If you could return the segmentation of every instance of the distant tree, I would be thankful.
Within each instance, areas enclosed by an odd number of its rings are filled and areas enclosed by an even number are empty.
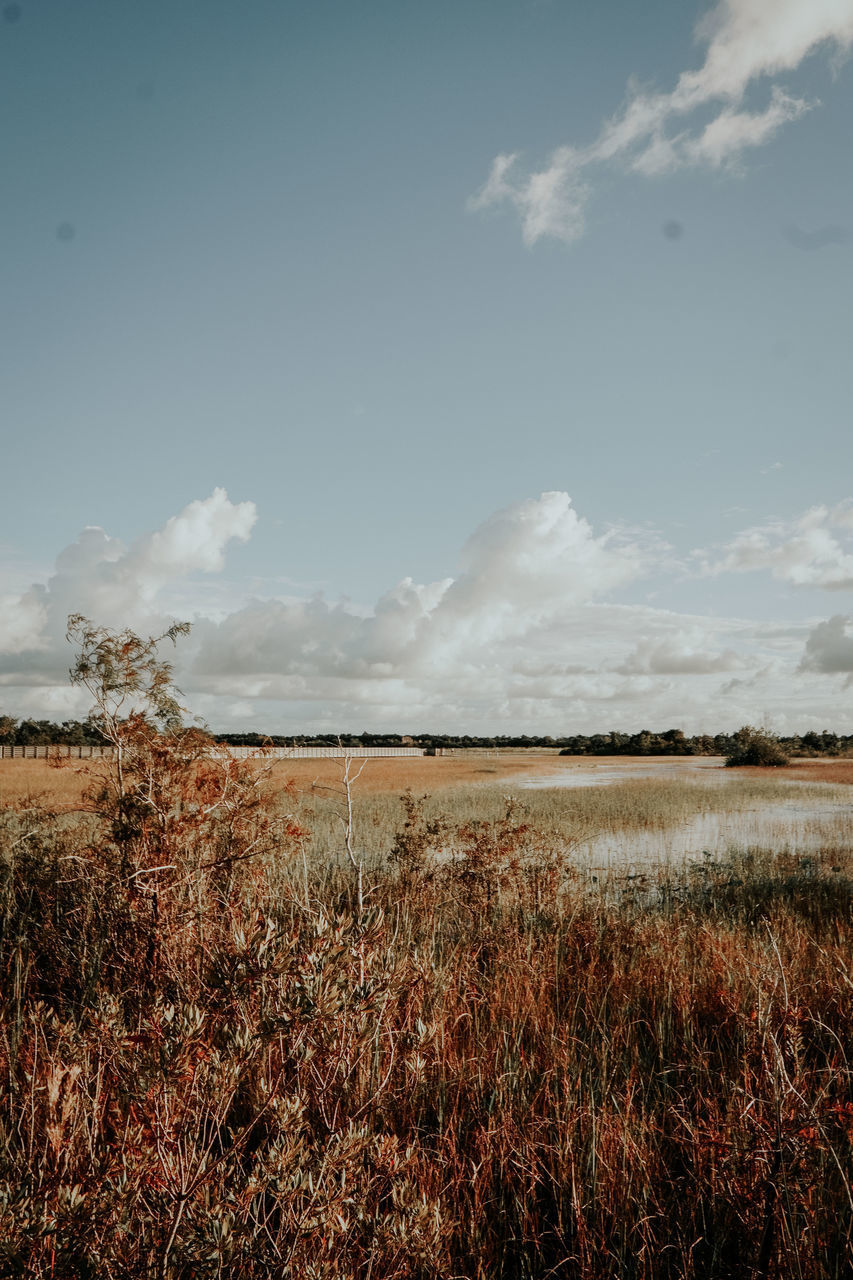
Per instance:
[[[661,735],[665,745],[664,750],[669,754],[685,755],[694,753],[691,740],[685,738],[683,730],[673,728],[665,732]]]
[[[764,728],[756,728],[752,726],[744,726],[733,735],[733,743],[726,755],[726,765],[730,767],[751,766],[785,766],[790,763],[789,759],[777,737]]]
[[[55,740],[55,727],[50,721],[42,720],[24,719],[17,727],[15,737],[18,745],[31,746],[47,745]]]

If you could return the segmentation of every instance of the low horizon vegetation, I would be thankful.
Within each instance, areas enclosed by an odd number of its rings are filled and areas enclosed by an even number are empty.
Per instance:
[[[282,747],[310,745],[354,747],[415,745],[425,749],[466,750],[534,750],[539,748],[564,755],[595,756],[727,756],[738,749],[743,735],[759,732],[778,741],[786,755],[813,758],[825,756],[836,758],[853,755],[853,734],[845,735],[826,729],[782,736],[747,725],[732,733],[687,735],[679,728],[653,732],[646,729],[633,733],[614,731],[584,735],[561,736],[516,734],[498,735],[476,735],[423,732],[412,734],[389,732],[266,734],[253,731],[231,732],[205,730],[215,742],[231,746]],[[106,740],[96,722],[91,719],[57,722],[0,714],[0,746],[102,745]]]
[[[752,726],[744,726],[734,736],[734,744],[726,756],[726,766],[733,767],[755,766],[762,767],[785,767],[791,763],[790,757],[778,736],[764,728],[756,728]]]
[[[853,855],[846,845],[803,854],[753,850],[658,873],[641,890],[625,880],[591,888],[576,875],[570,833],[582,821],[663,825],[690,800],[684,788],[595,789],[594,795],[526,793],[521,804],[491,787],[364,803],[345,780],[305,798],[272,784],[270,768],[208,756],[205,737],[180,723],[169,670],[152,642],[71,620],[81,651],[73,675],[91,689],[100,723],[120,749],[108,766],[91,770],[85,812],[54,812],[41,801],[0,810],[0,1273],[36,1277],[303,1277],[307,1280],[540,1280],[560,1274],[587,1280],[766,1277],[843,1280],[853,1266],[853,1078],[849,1056]],[[745,799],[785,781],[743,777],[704,792]]]

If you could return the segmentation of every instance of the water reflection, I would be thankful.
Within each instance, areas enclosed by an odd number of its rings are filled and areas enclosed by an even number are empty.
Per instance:
[[[849,847],[853,838],[853,807],[847,802],[828,797],[825,803],[803,802],[794,795],[789,802],[777,802],[737,811],[704,813],[669,830],[607,833],[579,846],[576,852],[577,860],[602,872],[673,863],[707,855],[718,859],[734,849],[765,848],[780,852],[802,853],[833,846]]]
[[[853,846],[853,806],[836,784],[783,779],[790,790],[790,798],[765,802],[752,800],[746,808],[733,796],[733,808],[703,812],[671,828],[607,832],[578,842],[573,851],[576,863],[590,875],[605,875],[672,864],[676,865],[695,858],[719,858],[736,849],[763,848],[778,852],[807,853],[821,848]],[[572,760],[567,767],[549,776],[523,780],[518,784],[526,789],[599,787],[643,779],[684,781],[704,787],[734,785],[743,778],[739,770],[733,774],[718,757],[662,760],[601,762]]]

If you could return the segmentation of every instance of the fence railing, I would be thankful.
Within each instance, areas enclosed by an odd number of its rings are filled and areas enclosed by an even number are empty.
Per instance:
[[[224,744],[217,744],[215,755],[230,755],[234,758],[251,758],[256,756],[275,759],[325,758],[334,759],[347,758],[372,758],[419,757],[425,755],[425,749],[413,746],[389,747],[373,747],[357,746],[349,747],[327,746],[304,746],[260,748],[252,746],[232,746]]]
[[[0,759],[9,758],[32,759],[59,758],[65,757],[85,759],[92,758],[111,758],[115,749],[112,746],[52,744],[48,745],[0,745]]]
[[[232,746],[225,744],[217,744],[210,753],[216,757],[280,759],[323,758],[359,758],[419,757],[426,754],[425,749],[413,746],[393,747],[369,747],[305,746],[260,748],[253,746]],[[52,744],[18,746],[0,745],[0,759],[34,759],[63,758],[88,759],[111,758],[115,752],[112,746]]]

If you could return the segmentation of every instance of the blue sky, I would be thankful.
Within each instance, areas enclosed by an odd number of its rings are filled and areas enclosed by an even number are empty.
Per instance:
[[[64,680],[63,610],[153,631],[170,615],[196,621],[179,673],[189,702],[217,727],[564,732],[675,723],[713,730],[752,720],[853,728],[853,642],[846,631],[853,577],[850,464],[853,0],[725,0],[720,4],[465,0],[162,2],[26,0],[0,5],[0,154],[5,224],[0,256],[5,486],[0,543],[0,701],[13,714],[78,713]]]

